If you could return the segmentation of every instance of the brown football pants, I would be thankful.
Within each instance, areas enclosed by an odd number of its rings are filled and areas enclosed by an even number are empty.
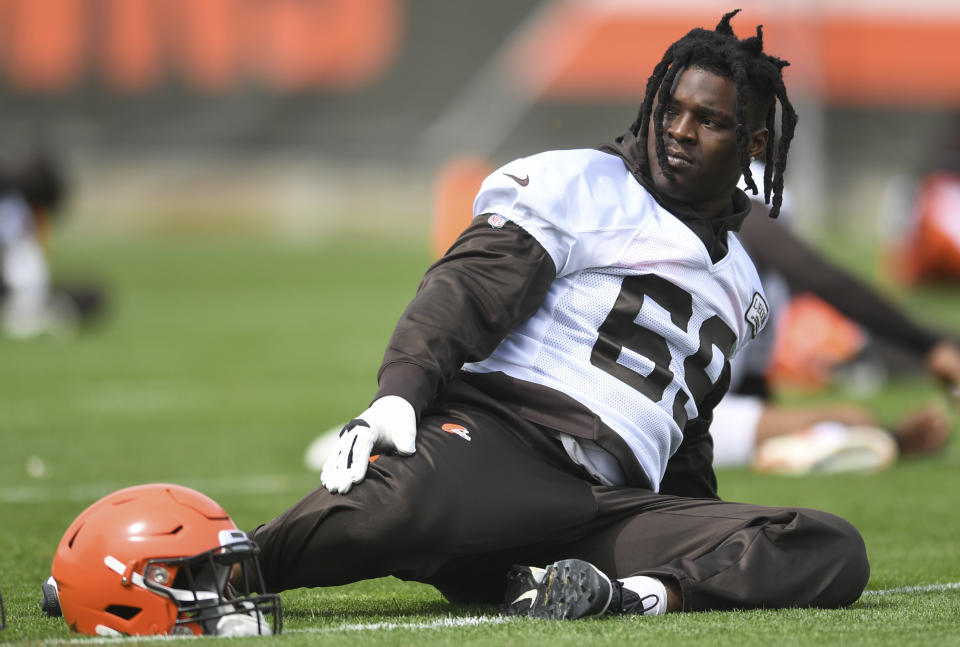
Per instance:
[[[262,548],[261,563],[270,590],[336,585],[388,575],[432,584],[453,602],[500,602],[504,595],[506,573],[512,564],[544,565],[563,558],[585,558],[612,577],[646,574],[677,582],[682,593],[684,610],[844,606],[858,599],[867,582],[869,570],[864,544],[857,530],[840,518],[818,510],[772,507],[661,495],[644,489],[611,487],[596,484],[569,460],[558,442],[521,419],[478,406],[474,397],[469,405],[451,403],[425,412],[419,427],[417,453],[409,457],[381,456],[371,464],[365,479],[345,495],[334,495],[319,487],[274,520],[255,529],[250,536]],[[442,429],[447,422],[464,428],[459,434]]]

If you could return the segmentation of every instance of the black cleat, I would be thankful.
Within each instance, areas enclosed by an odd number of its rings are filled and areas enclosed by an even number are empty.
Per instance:
[[[500,613],[504,615],[514,615],[543,619],[561,620],[600,616],[608,611],[614,596],[614,586],[605,574],[588,562],[576,559],[557,561],[543,569],[532,567],[515,567],[510,573],[506,599]]]
[[[62,611],[60,605],[58,588],[56,582],[51,575],[41,586],[42,594],[40,605],[42,612],[49,617],[58,617],[62,616]]]

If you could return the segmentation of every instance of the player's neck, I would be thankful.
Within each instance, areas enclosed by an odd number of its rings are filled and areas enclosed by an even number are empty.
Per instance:
[[[733,214],[733,200],[729,198],[713,200],[701,203],[687,203],[689,207],[701,217],[706,220],[711,220],[729,217]]]

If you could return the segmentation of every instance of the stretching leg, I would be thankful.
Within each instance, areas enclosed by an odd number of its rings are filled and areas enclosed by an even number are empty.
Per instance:
[[[265,580],[271,590],[334,585],[388,575],[428,582],[450,564],[455,570],[470,557],[541,542],[545,536],[564,543],[579,537],[595,520],[596,504],[591,487],[557,444],[536,429],[526,429],[526,437],[485,412],[463,408],[439,416],[427,415],[420,424],[416,453],[410,457],[381,456],[370,465],[366,478],[345,495],[334,495],[319,487],[274,520],[253,530],[250,537],[259,544]],[[489,575],[502,583],[505,571]]]
[[[588,560],[612,577],[648,575],[679,585],[684,611],[737,608],[838,607],[851,604],[860,596],[870,575],[864,542],[856,529],[845,520],[825,512],[810,509],[765,507],[747,504],[654,495],[650,504],[641,512],[567,546],[568,556]],[[608,490],[597,493],[603,505],[618,507],[633,496],[627,491]]]

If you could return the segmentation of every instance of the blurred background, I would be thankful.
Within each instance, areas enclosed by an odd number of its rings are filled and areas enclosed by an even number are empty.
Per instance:
[[[647,78],[668,45],[696,26],[713,28],[725,11],[741,7],[732,24],[742,38],[763,23],[767,51],[792,62],[784,76],[801,120],[786,174],[794,225],[804,237],[927,325],[960,333],[960,154],[960,3],[955,0],[149,0],[0,0],[0,551],[0,576],[13,640],[67,636],[64,623],[40,624],[37,596],[58,538],[83,506],[119,487],[154,481],[181,482],[218,499],[243,529],[270,518],[318,483],[303,452],[320,433],[350,419],[370,401],[385,343],[427,266],[469,219],[471,200],[483,175],[511,159],[548,149],[593,147],[623,133],[634,119]],[[956,580],[956,522],[943,493],[956,490],[960,451],[954,442],[943,458],[888,471],[885,480],[806,483],[760,480],[742,471],[721,480],[724,498],[823,507],[852,520],[876,546],[897,547],[873,556],[876,587]],[[830,398],[855,397],[888,423],[941,393],[928,375],[895,382],[875,363],[847,380],[857,391],[831,385],[814,356],[801,385]],[[953,165],[957,172],[928,193],[932,225],[916,227],[916,197],[930,170]],[[844,337],[828,368],[859,354],[864,337],[827,317],[823,330]],[[805,318],[795,338],[821,352],[826,347]],[[292,623],[314,623],[317,603],[294,597],[305,609]],[[920,241],[907,256],[887,253],[907,239]],[[943,284],[920,284],[926,261]],[[892,279],[905,264],[913,268],[907,283]],[[885,532],[896,526],[910,532],[893,540]],[[805,403],[822,396],[803,392],[794,399]],[[341,619],[342,600],[329,611]]]
[[[436,175],[455,157],[471,153],[495,165],[542,149],[592,146],[620,134],[632,120],[647,76],[667,45],[693,26],[712,27],[732,3],[709,0],[484,0],[1,0],[0,5],[0,154],[14,158],[40,146],[59,155],[72,180],[66,231],[82,233],[147,233],[171,229],[259,229],[299,237],[342,229],[427,231]],[[943,147],[955,131],[960,98],[959,5],[951,0],[742,0],[734,26],[742,37],[763,23],[768,50],[792,62],[785,75],[801,121],[787,177],[802,230],[846,225],[873,236],[893,180],[919,172]]]
[[[305,451],[320,433],[350,419],[369,403],[386,340],[426,268],[470,217],[471,200],[484,173],[514,158],[548,149],[593,147],[623,133],[635,117],[647,78],[668,45],[696,26],[713,28],[726,10],[743,8],[732,24],[742,38],[762,23],[768,51],[792,62],[784,75],[801,120],[786,173],[794,224],[803,236],[928,326],[959,333],[960,227],[954,214],[960,211],[960,4],[954,0],[423,0],[0,0],[0,483],[0,581],[17,638],[66,636],[62,623],[30,626],[56,541],[82,506],[119,487],[158,480],[187,484],[219,500],[243,529],[270,518],[318,483]],[[865,481],[822,481],[820,485],[755,480],[744,470],[722,480],[722,497],[826,508],[852,520],[887,546],[882,530],[897,523],[912,531],[899,548],[875,560],[880,586],[957,580],[942,556],[956,554],[956,528],[936,507],[959,472],[956,442],[943,458],[890,471],[885,492]],[[853,396],[888,424],[941,393],[925,374],[896,382],[874,363],[837,388],[821,370],[857,356],[865,341],[828,317],[822,329],[844,337],[838,357],[805,363],[798,403]],[[936,227],[916,227],[916,186],[946,159],[958,170],[927,202],[938,205]],[[945,284],[920,284],[922,260],[934,259]],[[827,347],[805,322],[795,337],[820,351]],[[906,239],[922,241],[907,257],[886,254]],[[908,257],[914,283],[892,279]]]
[[[484,174],[514,158],[554,148],[593,147],[623,133],[634,119],[647,78],[668,45],[696,26],[712,28],[733,5],[712,0],[292,0],[0,0],[0,328],[0,439],[9,450],[0,460],[0,485],[41,478],[97,479],[102,461],[73,460],[63,435],[86,439],[88,452],[107,457],[134,438],[156,431],[219,451],[221,438],[272,436],[272,451],[256,456],[262,474],[287,473],[317,433],[348,420],[375,390],[375,372],[386,340],[426,268],[468,221],[473,196]],[[919,321],[950,334],[960,330],[956,284],[960,277],[960,74],[960,5],[953,0],[743,0],[733,26],[743,38],[762,23],[768,51],[791,62],[784,75],[801,119],[786,175],[794,226],[824,253],[883,291]],[[793,344],[784,355],[799,358],[799,387],[816,390],[830,383],[829,369],[862,355],[867,337],[827,316],[818,327],[804,317],[792,338],[814,348],[809,359]],[[885,418],[897,418],[919,398],[914,390],[889,406],[875,403],[891,367],[867,362],[865,370],[848,372]],[[202,468],[142,455],[128,464],[133,481],[194,477]],[[917,198],[930,169],[951,167],[954,174],[928,191],[932,225],[917,226]],[[249,460],[249,445],[234,444],[229,465]],[[821,358],[831,335],[842,337],[836,357]],[[104,322],[95,335],[74,335],[88,321]],[[919,289],[929,268],[945,284]]]

